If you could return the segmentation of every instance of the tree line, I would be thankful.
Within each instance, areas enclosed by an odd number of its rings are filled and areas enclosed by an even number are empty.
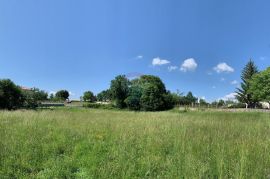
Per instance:
[[[267,68],[267,69],[260,72],[254,62],[254,61],[250,60],[246,65],[242,71],[241,76],[242,81],[240,86],[241,87],[237,88],[236,94],[237,93],[236,97],[238,101],[245,104],[247,109],[248,108],[254,108],[259,106],[260,102],[266,102],[270,105],[270,67]]]
[[[116,107],[121,109],[126,108],[132,110],[153,111],[157,111],[170,109],[177,105],[187,105],[192,106],[196,104],[202,106],[221,107],[225,105],[235,105],[234,101],[223,101],[225,100],[214,101],[211,105],[203,99],[197,99],[190,91],[185,95],[179,92],[173,93],[166,89],[165,85],[159,77],[151,75],[144,75],[136,79],[130,80],[124,75],[120,75],[111,81],[110,88],[99,93],[95,96],[93,92],[89,91],[84,92],[84,93],[80,100],[91,103],[98,101],[101,102],[110,102]],[[24,89],[16,85],[15,83],[8,79],[2,79],[0,82],[0,108],[3,109],[34,108],[38,107],[42,101],[66,101],[69,97],[69,92],[66,90],[61,90],[55,94],[48,95],[48,93],[37,88]],[[236,105],[241,108],[244,103],[246,108],[253,108],[258,107],[260,102],[268,102],[270,105],[270,67],[260,72],[254,62],[251,59],[246,65],[242,71],[241,76],[242,81],[240,86],[235,93],[237,93],[236,98],[241,103]]]
[[[37,88],[25,89],[17,85],[12,81],[9,79],[4,79],[0,80],[0,109],[6,109],[11,110],[21,108],[32,109],[36,108],[40,105],[42,101],[52,100],[53,101],[65,101],[69,96],[69,92],[66,90],[62,90],[58,91],[55,95],[51,95],[49,99],[48,97],[48,93],[43,90],[41,90]]]

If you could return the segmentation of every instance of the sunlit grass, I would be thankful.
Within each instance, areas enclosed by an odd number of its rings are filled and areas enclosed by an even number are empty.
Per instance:
[[[173,111],[152,113],[104,110],[78,109],[59,109],[57,110],[27,111],[0,111],[0,178],[124,178],[234,178],[266,178],[270,176],[270,115],[266,113],[237,113],[215,112],[177,112]]]

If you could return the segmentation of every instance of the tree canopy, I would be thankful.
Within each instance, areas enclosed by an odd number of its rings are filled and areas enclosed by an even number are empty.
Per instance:
[[[0,108],[5,109],[10,109],[8,110],[15,109],[16,109],[22,106],[23,106],[24,98],[24,97],[20,88],[21,87],[16,86],[11,80],[7,79],[2,79],[4,80],[0,80]]]
[[[59,100],[67,100],[69,97],[69,92],[66,90],[62,90],[58,91],[55,95],[55,99],[56,98]]]
[[[120,75],[115,78],[115,79],[111,81],[110,91],[111,91],[112,98],[115,102],[116,106],[120,108],[124,108],[126,106],[124,102],[125,99],[127,98],[129,90],[129,81],[124,75]]]
[[[250,87],[248,92],[253,95],[252,96],[253,100],[258,101],[264,101],[270,103],[270,66],[269,68],[257,74],[252,77],[252,80],[250,80]]]
[[[86,93],[85,91],[82,97],[83,101],[88,102],[92,102],[96,101],[96,98],[94,94],[92,94],[94,93],[90,91],[86,91]]]

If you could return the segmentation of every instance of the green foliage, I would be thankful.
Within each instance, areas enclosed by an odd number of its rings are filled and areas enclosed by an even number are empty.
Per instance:
[[[173,96],[170,92],[167,92],[165,86],[159,77],[154,76],[150,75],[144,75],[139,78],[132,81],[131,80],[131,85],[129,95],[125,101],[129,109],[136,110],[155,111],[169,109],[173,108],[175,102]]]
[[[132,87],[130,88],[128,97],[125,100],[125,102],[127,106],[130,110],[140,110],[141,106],[140,105],[140,101],[142,94],[143,89],[138,85],[132,85],[134,86],[130,86]]]
[[[84,102],[92,102],[96,101],[96,98],[94,94],[92,94],[94,93],[90,91],[86,91],[86,93],[85,91],[82,98]]]
[[[89,108],[100,109],[115,109],[115,108],[112,104],[108,104],[94,103],[87,103],[83,104],[83,107]]]
[[[112,96],[112,98],[115,102],[117,107],[119,108],[123,108],[127,106],[126,105],[124,101],[128,96],[129,88],[129,81],[124,75],[120,75],[115,78],[115,79],[111,81],[110,91]]]
[[[160,91],[158,87],[159,86],[157,86],[153,84],[149,84],[144,87],[142,95],[140,100],[141,108],[142,110],[149,111],[155,111],[162,110],[164,107],[164,102],[163,95]]]
[[[38,88],[34,88],[30,90],[22,90],[24,98],[24,102],[23,107],[28,108],[29,108],[33,109],[39,106],[42,100],[43,101],[44,101],[48,99],[48,95],[45,91],[41,90],[38,89]]]
[[[208,104],[204,99],[200,99],[199,102],[200,106],[207,106]]]
[[[12,109],[16,109],[22,107],[24,102],[24,98],[22,92],[20,88],[14,84],[11,80],[7,79],[2,79],[4,80],[0,80],[0,108],[5,109],[11,110]]]
[[[198,99],[197,98],[193,96],[192,92],[188,92],[186,96],[184,98],[184,102],[188,105],[195,104],[196,103]]]
[[[55,94],[55,98],[58,100],[63,100],[64,101],[68,99],[69,97],[69,92],[66,90],[61,90],[59,91]]]
[[[110,90],[108,89],[109,90],[104,90],[98,94],[97,95],[97,100],[99,101],[106,102],[107,101],[111,101],[111,99],[112,99]]]
[[[237,88],[237,92],[236,90],[237,95],[236,97],[239,102],[246,103],[247,105],[247,107],[255,107],[255,106],[257,102],[252,96],[252,94],[248,91],[250,91],[249,88],[250,88],[249,81],[250,80],[252,79],[252,76],[258,73],[258,70],[255,64],[251,59],[246,65],[242,71],[241,78],[242,79],[241,88]]]
[[[269,68],[253,76],[252,80],[250,80],[250,84],[249,93],[252,94],[253,100],[258,101],[264,101],[270,103],[270,66]]]

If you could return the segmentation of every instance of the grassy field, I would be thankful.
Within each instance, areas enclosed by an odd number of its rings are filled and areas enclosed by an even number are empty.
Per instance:
[[[0,111],[0,178],[135,178],[270,178],[270,113],[241,113],[219,112],[181,112],[173,111],[152,113],[105,110],[77,109],[64,109],[33,111]]]

